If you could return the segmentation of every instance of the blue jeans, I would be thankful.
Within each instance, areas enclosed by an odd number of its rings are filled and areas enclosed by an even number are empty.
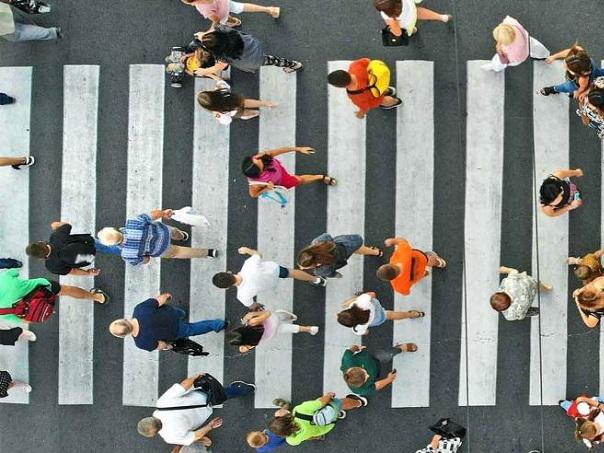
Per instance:
[[[579,87],[577,82],[569,80],[563,83],[553,86],[554,90],[558,93],[574,93]],[[590,83],[596,78],[604,75],[604,69],[600,68],[597,62],[592,59],[592,72],[589,77]]]
[[[206,320],[190,323],[183,319],[179,320],[178,333],[178,338],[185,338],[204,334],[210,332],[210,331],[219,332],[225,328],[225,321],[221,319]]]
[[[56,27],[47,28],[32,24],[28,24],[22,23],[20,18],[15,17],[15,31],[10,34],[4,35],[1,37],[9,41],[19,42],[24,41],[51,40],[56,40],[58,36]]]
[[[95,239],[95,245],[96,251],[97,253],[115,255],[121,255],[121,248],[118,246],[107,246],[103,244],[97,239]]]
[[[230,385],[228,386],[224,386],[225,391],[228,399],[234,399],[232,398],[242,397],[254,392],[254,388],[250,386],[242,385]]]

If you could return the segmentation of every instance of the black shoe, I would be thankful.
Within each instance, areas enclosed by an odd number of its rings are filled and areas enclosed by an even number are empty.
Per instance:
[[[57,36],[57,39],[63,39],[64,35],[61,27],[55,27]]]
[[[208,257],[216,258],[218,255],[218,251],[215,249],[208,249]]]
[[[26,158],[26,162],[22,164],[14,165],[11,166],[12,168],[16,170],[20,170],[21,167],[29,167],[35,164],[35,160],[34,156],[27,156]]]
[[[540,88],[542,89],[538,90],[538,93],[544,96],[548,96],[552,94],[558,94],[554,89],[554,87],[552,86],[547,86],[549,87]]]
[[[228,320],[224,320],[224,326],[222,330],[228,330],[226,329],[230,326],[231,322]]]
[[[237,387],[239,388],[244,387],[250,388],[250,386],[253,390],[254,391],[256,390],[256,386],[253,384],[245,382],[240,380],[235,380],[237,381],[233,381],[228,385],[231,386]]]
[[[327,283],[327,281],[325,278],[321,277],[317,277],[319,280],[319,282],[313,281],[309,282],[312,286],[319,287],[326,287]]]
[[[385,96],[395,96],[397,92],[396,88],[391,86],[390,85],[384,93]]]

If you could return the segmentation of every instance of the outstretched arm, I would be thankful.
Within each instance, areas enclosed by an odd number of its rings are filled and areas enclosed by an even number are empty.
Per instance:
[[[293,152],[299,152],[305,154],[314,154],[315,150],[314,148],[305,146],[301,147],[293,146],[295,147],[284,147],[265,151],[260,154],[267,155],[272,157],[276,157],[282,154]]]
[[[584,175],[583,171],[582,170],[578,168],[579,169],[559,169],[552,173],[552,175],[560,179],[563,179],[571,177],[580,177]]]

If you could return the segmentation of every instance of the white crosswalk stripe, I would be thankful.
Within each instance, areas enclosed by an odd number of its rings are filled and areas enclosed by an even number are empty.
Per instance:
[[[480,60],[468,62],[465,235],[468,306],[468,371],[465,367],[465,325],[460,330],[462,341],[459,364],[459,405],[496,405],[497,375],[498,315],[489,307],[488,298],[497,286],[501,244],[505,73],[484,72]],[[404,104],[397,112],[395,235],[407,238],[417,248],[430,251],[433,246],[435,136],[434,109],[434,63],[427,61],[399,61],[396,66],[397,87]],[[211,285],[212,274],[226,269],[231,176],[229,170],[230,128],[218,124],[212,116],[195,105],[193,146],[191,204],[211,221],[208,227],[192,227],[192,246],[219,249],[217,260],[191,260],[190,321],[225,317],[226,292]],[[64,78],[64,137],[61,215],[78,231],[96,231],[96,138],[99,86],[103,73],[98,66],[66,66]],[[542,280],[555,282],[554,294],[542,296],[542,362],[538,354],[538,325],[531,320],[530,404],[539,404],[542,390],[545,404],[555,404],[566,389],[567,269],[563,266],[568,246],[568,217],[546,220],[539,212],[540,263]],[[164,155],[164,100],[165,74],[162,65],[131,65],[128,128],[127,217],[162,207],[162,170]],[[338,178],[338,185],[327,189],[327,231],[331,234],[365,234],[366,121],[357,119],[344,90],[328,87],[328,173]],[[393,323],[393,340],[418,343],[419,352],[394,358],[399,375],[392,388],[392,407],[430,407],[432,282],[430,277],[414,287],[411,297],[394,296],[396,310],[418,309],[426,312],[426,319]],[[65,299],[60,302],[59,404],[93,404],[93,303]],[[341,302],[363,287],[364,257],[352,256],[340,279],[330,279],[326,291],[323,354],[323,389],[341,394],[348,391],[339,370],[343,350],[361,339],[335,321]],[[275,68],[263,68],[260,74],[260,98],[279,102],[278,109],[263,110],[259,123],[259,150],[296,145],[296,77]],[[534,96],[534,124],[538,182],[556,168],[568,168],[568,99],[563,96],[545,98]],[[32,68],[0,68],[0,76],[20,102],[0,109],[1,155],[23,155],[29,152],[29,127]],[[295,190],[286,209],[267,199],[258,202],[258,248],[265,258],[291,268],[295,259]],[[29,172],[3,171],[0,193],[12,193],[12,198],[0,197],[0,207],[12,215],[0,217],[0,247],[3,256],[23,257],[24,234],[29,228]],[[292,363],[298,359],[287,335],[271,347],[255,351],[256,408],[269,408],[274,397],[292,397]],[[154,406],[158,393],[159,371],[158,353],[138,350],[129,337],[124,343],[122,403],[129,406]],[[125,265],[124,315],[130,318],[134,306],[160,291],[160,260],[153,260],[152,264],[136,267]],[[188,359],[189,375],[204,371],[223,379],[225,355],[237,355],[236,349],[224,345],[224,335],[211,333],[199,340],[211,356]],[[29,380],[28,343],[18,343],[16,347],[0,346],[0,369],[9,369],[16,379]],[[277,290],[258,299],[269,307],[292,311],[294,282],[288,279],[280,282]],[[534,63],[535,89],[559,78],[560,66]],[[62,282],[88,288],[94,285],[91,278],[62,278]],[[296,169],[295,153],[279,157],[292,173]],[[1,402],[29,403],[28,394],[16,393]],[[327,71],[348,68],[349,61],[331,61]],[[195,91],[213,87],[212,81],[196,79]],[[540,365],[544,373],[542,389],[539,374]],[[27,261],[21,275],[28,276]]]

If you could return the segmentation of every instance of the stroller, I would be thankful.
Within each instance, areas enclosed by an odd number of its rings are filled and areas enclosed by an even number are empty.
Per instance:
[[[44,2],[36,0],[13,0],[12,5],[16,8],[28,14],[45,14],[51,12],[51,6]]]

